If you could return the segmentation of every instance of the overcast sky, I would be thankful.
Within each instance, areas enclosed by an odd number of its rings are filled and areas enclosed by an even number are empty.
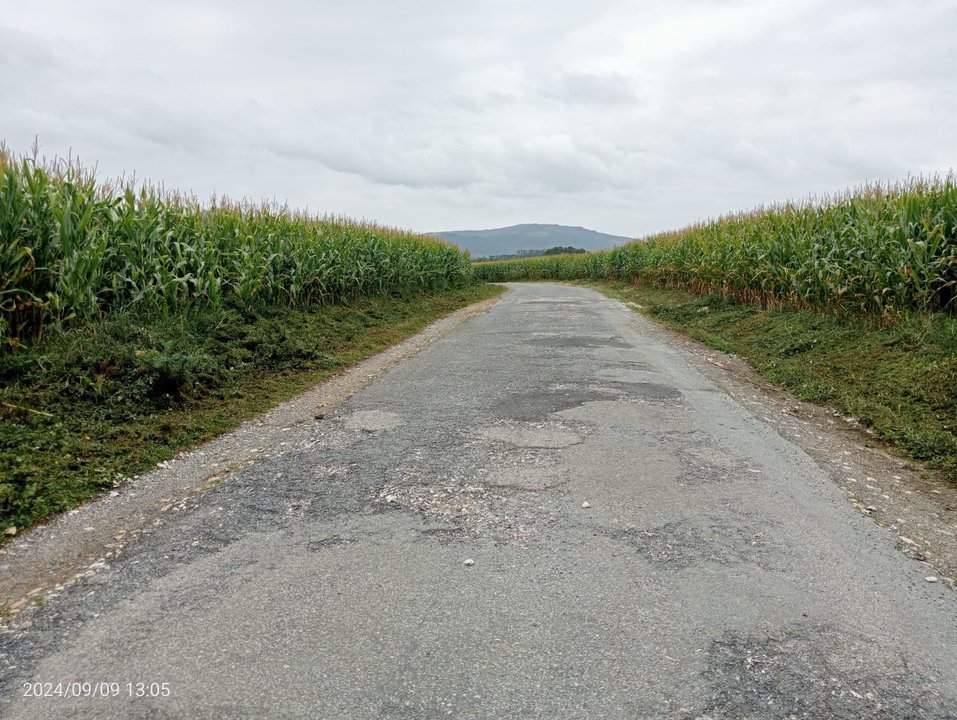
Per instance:
[[[771,201],[825,193],[870,180],[947,171],[957,165],[957,6],[956,0],[476,0],[223,1],[103,2],[0,0],[0,135],[14,151],[26,151],[36,135],[46,155],[72,152],[106,177],[130,171],[206,198],[212,193],[269,200],[421,230],[476,229],[526,222],[573,224],[632,237]]]

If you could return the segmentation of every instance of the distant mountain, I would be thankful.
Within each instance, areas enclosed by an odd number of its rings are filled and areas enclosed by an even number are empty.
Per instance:
[[[579,227],[548,224],[522,224],[503,228],[480,230],[446,231],[428,233],[442,238],[470,251],[474,258],[515,254],[520,251],[541,250],[557,246],[570,246],[592,250],[609,248],[632,239],[627,237],[611,235]]]

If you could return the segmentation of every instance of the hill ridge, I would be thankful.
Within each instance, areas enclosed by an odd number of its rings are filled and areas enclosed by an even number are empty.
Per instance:
[[[570,246],[591,250],[605,249],[629,241],[633,238],[608,234],[578,226],[543,223],[521,223],[504,227],[472,230],[438,231],[429,234],[457,244],[463,249],[469,250],[473,257],[483,257],[514,254],[520,251],[543,250],[557,246]]]

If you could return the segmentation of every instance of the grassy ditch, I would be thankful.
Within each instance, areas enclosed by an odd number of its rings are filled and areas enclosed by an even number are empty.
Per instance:
[[[51,329],[40,344],[21,347],[17,352],[0,355],[0,528],[25,527],[66,509],[186,448],[215,436],[347,366],[409,336],[431,322],[455,310],[502,292],[501,287],[475,285],[426,294],[359,299],[347,305],[221,307],[192,307],[175,314],[153,310],[117,311],[100,320],[65,329]]]
[[[686,291],[661,288],[642,283],[600,282],[592,286],[610,296],[642,305],[642,311],[665,325],[723,351],[743,357],[769,380],[786,387],[802,400],[832,407],[873,429],[876,435],[902,448],[909,456],[941,469],[957,483],[957,318],[948,313],[908,315],[892,326],[874,327],[873,323],[859,316],[843,317],[787,307],[765,309],[712,295],[697,295]]]

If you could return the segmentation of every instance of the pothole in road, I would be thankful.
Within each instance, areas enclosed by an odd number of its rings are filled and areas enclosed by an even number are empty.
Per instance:
[[[932,720],[956,717],[957,698],[943,698],[928,678],[916,672],[903,654],[894,649],[882,649],[866,639],[827,627],[796,626],[757,636],[733,634],[712,642],[704,677],[713,690],[711,702],[698,715],[717,718],[815,719],[819,718],[883,720]]]
[[[597,532],[601,535],[617,540],[635,548],[644,559],[657,566],[681,570],[702,563],[714,563],[728,565],[743,562],[749,562],[764,567],[768,566],[763,555],[771,544],[765,532],[743,527],[716,525],[700,528],[684,521],[678,521],[647,529],[607,527],[598,528]]]
[[[385,485],[374,500],[380,507],[414,512],[425,520],[448,523],[446,528],[423,531],[422,536],[436,538],[444,542],[467,537],[490,536],[495,540],[520,542],[529,538],[533,526],[552,517],[546,508],[515,500],[484,486],[451,482],[443,484],[426,485],[416,484],[397,486]]]
[[[485,428],[478,432],[484,439],[510,444],[518,447],[558,449],[568,447],[582,442],[581,436],[569,430],[559,423],[551,422],[533,423],[508,422]]]
[[[356,538],[350,537],[343,537],[339,535],[333,535],[331,536],[309,541],[305,545],[306,549],[312,552],[318,552],[328,548],[332,548],[350,544],[357,542]]]
[[[684,468],[678,478],[679,482],[690,484],[699,484],[713,482],[730,482],[735,479],[745,477],[755,477],[748,474],[744,460],[738,456],[710,445],[702,444],[681,444],[675,452],[683,462]]]
[[[733,454],[711,446],[703,446],[697,445],[684,448],[684,453],[698,463],[708,466],[721,469],[731,470],[741,466],[742,462],[740,458]]]
[[[539,491],[559,486],[568,481],[557,466],[519,466],[503,467],[493,470],[484,477],[484,483],[492,487],[524,491]]]
[[[374,432],[393,429],[403,423],[401,416],[395,413],[378,410],[360,410],[354,412],[345,420],[345,429],[356,431]]]
[[[440,544],[450,544],[454,542],[460,541],[467,537],[467,532],[464,527],[450,526],[452,527],[429,527],[421,529],[419,533],[423,536],[428,538],[437,540]]]

